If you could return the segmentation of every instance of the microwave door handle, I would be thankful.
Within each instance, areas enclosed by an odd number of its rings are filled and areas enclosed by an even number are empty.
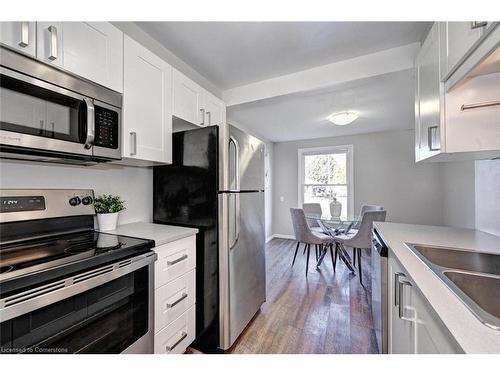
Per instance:
[[[87,113],[87,131],[85,143],[84,145],[85,149],[89,149],[93,146],[95,137],[95,111],[94,106],[92,100],[88,98],[83,99],[86,105]]]

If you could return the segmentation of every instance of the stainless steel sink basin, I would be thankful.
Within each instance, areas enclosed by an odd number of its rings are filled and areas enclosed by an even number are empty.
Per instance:
[[[412,247],[430,262],[436,265],[446,268],[450,268],[476,272],[486,273],[500,275],[500,255],[457,249],[424,246],[420,245],[411,245]]]
[[[490,276],[483,274],[455,271],[444,271],[443,273],[467,298],[459,296],[479,318],[482,322],[491,327],[498,329],[500,326],[500,300],[499,296],[500,290],[500,277],[496,276]]]
[[[500,330],[500,254],[481,253],[474,251],[461,249],[429,246],[413,244],[406,244],[451,290],[471,311],[482,323],[494,329]]]

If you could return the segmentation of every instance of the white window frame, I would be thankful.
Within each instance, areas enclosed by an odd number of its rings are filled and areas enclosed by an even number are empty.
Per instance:
[[[346,153],[347,184],[348,194],[348,202],[347,213],[348,217],[354,217],[354,186],[353,163],[353,144],[348,145],[333,146],[310,148],[298,148],[298,204],[301,208],[303,204],[304,156],[309,155],[315,155],[335,153]]]

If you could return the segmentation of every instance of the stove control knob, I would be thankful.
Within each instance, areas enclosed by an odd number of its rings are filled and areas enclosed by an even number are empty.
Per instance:
[[[93,200],[91,196],[87,196],[83,198],[82,197],[82,201],[83,205],[89,205],[93,203]]]
[[[78,197],[74,197],[69,200],[69,204],[72,206],[76,206],[80,204],[81,203],[81,199]]]

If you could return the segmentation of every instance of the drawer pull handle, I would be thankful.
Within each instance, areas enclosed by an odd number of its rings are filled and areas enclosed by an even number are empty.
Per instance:
[[[167,265],[170,266],[178,263],[188,258],[188,256],[189,255],[185,254],[180,257],[172,261],[167,261]]]
[[[175,301],[171,303],[167,303],[167,308],[171,308],[175,306],[183,300],[187,298],[188,296],[188,294],[186,293],[182,293],[181,297],[180,297]]]
[[[174,344],[170,345],[167,345],[166,348],[167,351],[171,351],[176,347],[187,337],[187,333],[183,331],[181,332],[181,336]]]

